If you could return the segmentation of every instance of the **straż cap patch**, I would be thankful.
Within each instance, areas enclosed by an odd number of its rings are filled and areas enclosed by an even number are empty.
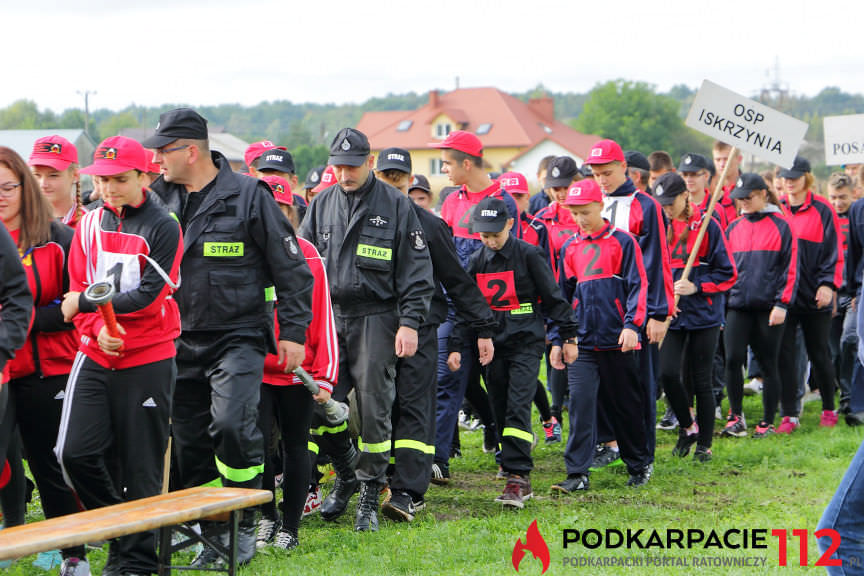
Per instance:
[[[504,229],[510,216],[506,203],[502,199],[491,197],[486,197],[479,202],[475,207],[472,213],[471,220],[471,228],[472,232],[477,233],[483,232],[496,233]]]
[[[410,174],[412,170],[412,163],[410,153],[402,148],[388,148],[381,151],[377,159],[376,170],[380,171],[389,170],[397,170],[405,173]]]

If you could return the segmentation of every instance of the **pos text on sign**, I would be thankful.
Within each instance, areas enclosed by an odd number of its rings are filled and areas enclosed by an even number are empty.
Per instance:
[[[864,163],[864,114],[856,115],[832,116],[824,117],[824,133],[826,164],[830,166]]]
[[[756,155],[763,159],[790,169],[807,129],[806,123],[747,98],[705,79],[686,118],[686,125],[694,129],[742,150]]]

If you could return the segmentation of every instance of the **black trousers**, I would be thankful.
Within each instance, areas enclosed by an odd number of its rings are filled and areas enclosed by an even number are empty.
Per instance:
[[[732,414],[743,415],[743,367],[747,357],[747,347],[751,348],[760,368],[763,381],[763,420],[769,424],[773,424],[777,409],[780,393],[780,381],[778,363],[781,342],[784,331],[784,325],[768,326],[770,311],[751,311],[728,309],[724,334],[726,353],[726,374],[727,390]]]
[[[394,467],[389,486],[395,491],[408,491],[415,499],[422,498],[428,489],[435,450],[435,419],[438,345],[437,336],[437,325],[424,325],[419,328],[417,353],[413,357],[397,359],[396,398],[392,411]]]
[[[220,480],[222,485],[259,489],[264,465],[264,439],[257,422],[265,349],[264,332],[258,335],[227,332],[216,335],[201,333],[186,333],[177,340],[177,361],[178,373],[172,421],[178,480],[178,484],[184,488],[214,483]]]
[[[86,508],[92,509],[156,495],[161,492],[164,456],[167,446],[171,408],[171,395],[176,373],[174,358],[121,370],[104,369],[79,351],[67,384],[56,449],[66,481],[75,491]],[[157,565],[155,530],[118,538],[111,542],[111,554],[121,572],[147,573],[156,571]],[[108,457],[110,451],[116,456],[116,460]]]
[[[624,353],[618,350],[606,351],[597,351],[580,348],[578,359],[568,366],[569,392],[569,431],[564,457],[567,474],[588,474],[597,440],[596,417],[599,404],[608,416],[614,436],[617,440],[622,458],[631,474],[641,473],[651,462],[644,420],[645,409],[643,405],[646,397],[643,382],[640,377],[637,351]]]
[[[258,422],[259,428],[263,431],[270,431],[276,422],[281,435],[283,474],[282,490],[283,496],[281,507],[284,528],[297,535],[307,495],[312,467],[316,454],[309,453],[309,428],[313,420],[314,400],[311,394],[303,386],[297,385],[277,386],[262,383]],[[264,489],[275,490],[274,477],[276,472],[273,462],[273,458],[265,457],[263,483]],[[275,493],[273,501],[263,506],[265,516],[275,519]]]
[[[531,453],[533,438],[531,423],[532,401],[536,391],[539,366],[543,351],[542,345],[532,347],[527,343],[519,348],[498,345],[494,359],[486,368],[488,392],[500,438],[501,454],[501,466],[505,472],[528,476],[533,468]]]
[[[815,380],[821,394],[823,410],[834,410],[835,370],[830,356],[828,344],[831,322],[831,308],[816,312],[800,313],[788,311],[779,354],[779,371],[781,382],[782,416],[799,416],[796,408],[798,387],[796,364],[795,332],[799,324],[802,329],[806,351],[811,363],[811,379]]]
[[[694,330],[669,330],[660,349],[660,380],[681,428],[688,428],[693,422],[689,408],[689,396],[682,381],[682,358],[687,366],[687,371],[690,375],[696,404],[697,421],[699,428],[698,442],[701,446],[710,447],[712,443],[715,407],[714,395],[712,390],[713,374],[713,364],[720,326]]]
[[[79,507],[74,494],[65,481],[54,448],[57,440],[68,375],[44,377],[34,374],[9,381],[10,403],[6,416],[12,424],[17,423],[29,467],[38,488],[43,512],[46,519],[79,512]],[[84,546],[62,549],[62,556],[83,558],[85,554]],[[17,496],[20,507],[25,507],[23,495],[19,489]],[[4,489],[4,515],[11,517],[6,511],[5,493]],[[20,449],[19,456],[16,467],[20,466]]]
[[[391,450],[391,416],[395,393],[396,362],[395,347],[395,335],[398,328],[398,318],[395,311],[358,317],[337,316],[336,321],[340,358],[339,387],[354,388],[357,411],[360,418],[360,435],[358,441],[361,454],[356,470],[357,478],[362,481],[384,483]],[[344,442],[349,438],[336,435],[330,439]]]

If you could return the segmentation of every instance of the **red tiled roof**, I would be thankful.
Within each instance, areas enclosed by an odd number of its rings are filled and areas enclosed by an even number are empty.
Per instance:
[[[486,148],[512,147],[530,149],[544,140],[552,140],[584,159],[599,136],[585,135],[550,117],[553,111],[551,102],[526,103],[493,87],[459,89],[430,98],[438,103],[433,107],[431,102],[414,111],[371,112],[365,113],[356,127],[368,136],[372,148],[400,147],[411,150],[427,148],[434,139],[431,135],[430,122],[443,113],[453,121],[465,125],[455,125],[452,129],[464,129],[475,132],[481,124],[491,124],[491,128],[487,134],[478,135]],[[396,130],[401,122],[412,121],[410,128],[403,131]]]

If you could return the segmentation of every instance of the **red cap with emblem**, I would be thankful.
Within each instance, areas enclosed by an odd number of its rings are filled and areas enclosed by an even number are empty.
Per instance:
[[[272,142],[268,140],[254,142],[248,146],[244,153],[244,160],[248,168],[251,167],[252,163],[265,152],[272,149],[288,150],[285,147],[276,145]]]
[[[271,175],[261,178],[270,188],[277,203],[285,205],[293,205],[293,196],[289,182],[283,178],[274,175]]]
[[[78,162],[78,156],[76,147],[69,141],[62,137],[57,135],[52,135],[46,137],[40,138],[35,142],[28,162],[30,166],[48,166],[59,171],[66,170],[70,164]]]
[[[588,158],[584,159],[584,164],[607,164],[614,161],[625,162],[625,156],[619,144],[613,140],[607,139],[598,142],[593,145],[589,153]]]
[[[526,177],[522,174],[517,172],[505,172],[498,177],[498,182],[501,189],[505,190],[512,195],[513,194],[530,194]]]
[[[321,175],[319,184],[312,189],[312,192],[316,194],[333,185],[337,182],[334,169],[332,165],[328,165],[325,170]]]
[[[481,141],[476,135],[466,131],[458,130],[451,132],[442,142],[432,143],[430,147],[434,148],[458,150],[472,156],[478,157],[482,156],[483,150],[483,146]]]
[[[580,181],[573,183],[568,190],[564,203],[566,205],[583,205],[595,202],[603,203],[603,195],[601,189],[594,179],[585,179]]]
[[[81,173],[86,174],[105,176],[110,176],[133,170],[148,172],[149,168],[148,153],[139,142],[131,138],[120,136],[115,136],[106,139],[99,145],[94,155],[94,162],[88,167],[81,169]]]

